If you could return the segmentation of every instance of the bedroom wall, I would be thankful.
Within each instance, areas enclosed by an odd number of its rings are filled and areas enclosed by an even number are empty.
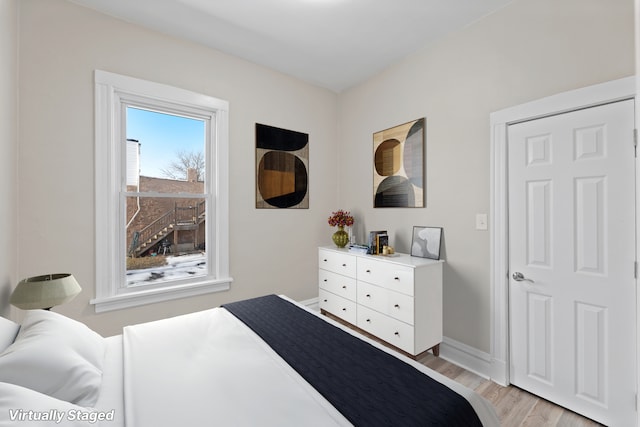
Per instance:
[[[0,65],[0,131],[0,237],[0,298],[0,316],[11,317],[10,308],[8,301],[10,293],[16,281],[16,254],[17,236],[16,231],[17,183],[16,179],[17,119],[17,0],[0,0]]]
[[[596,0],[516,0],[508,6],[461,31],[423,49],[365,83],[342,94],[340,100],[340,133],[343,144],[339,170],[340,206],[354,211],[360,221],[357,227],[361,241],[368,230],[387,229],[397,250],[405,252],[409,250],[412,225],[444,227],[444,336],[486,353],[490,353],[490,327],[489,232],[475,230],[476,213],[489,213],[490,191],[489,187],[490,165],[489,116],[491,112],[557,93],[634,74],[634,43],[633,0],[600,1]],[[372,133],[421,117],[427,118],[427,166],[426,209],[372,209]]]
[[[351,209],[356,215],[356,232],[362,241],[366,230],[388,228],[397,250],[408,251],[412,225],[444,226],[445,288],[445,336],[489,353],[490,330],[489,233],[475,230],[475,213],[489,213],[489,113],[503,108],[562,91],[633,74],[633,1],[518,0],[464,30],[425,48],[363,84],[338,95],[228,55],[141,28],[60,0],[0,0],[2,15],[0,61],[9,55],[4,34],[19,30],[4,15],[8,7],[19,8],[20,91],[18,220],[0,220],[0,230],[18,229],[19,242],[0,244],[0,290],[4,272],[2,263],[17,253],[11,286],[18,278],[55,271],[72,271],[83,287],[83,293],[69,304],[54,309],[82,321],[105,335],[115,334],[125,325],[207,308],[229,301],[271,292],[284,293],[300,301],[317,296],[316,246],[331,243],[325,217],[336,208]],[[96,315],[88,302],[94,296],[93,179],[93,70],[97,68],[174,85],[231,101],[231,272],[235,280],[229,292]],[[311,134],[310,210],[255,210],[254,205],[254,151],[253,128],[256,121]],[[427,117],[427,207],[423,209],[372,209],[372,133],[420,117]],[[0,201],[11,199],[15,186],[0,183]],[[2,146],[0,165],[5,174],[16,166],[4,156],[6,148]],[[11,86],[3,75],[0,84],[3,91]],[[339,151],[341,161],[336,172],[335,157]],[[0,136],[12,134],[3,127]],[[0,108],[8,108],[4,96]]]
[[[61,0],[21,0],[19,24],[20,73],[19,228],[18,274],[23,277],[52,272],[73,272],[84,290],[73,302],[53,309],[84,322],[104,335],[119,333],[123,325],[157,319],[216,306],[224,302],[270,293],[284,293],[299,301],[317,297],[317,244],[330,244],[330,230],[325,220],[337,201],[337,176],[334,172],[337,143],[337,94],[219,52],[144,29]],[[93,72],[95,68],[168,84],[230,101],[230,270],[234,280],[230,291],[96,315],[89,301],[94,295],[94,119]],[[298,210],[255,210],[255,151],[254,128],[255,122],[310,133],[310,208]]]

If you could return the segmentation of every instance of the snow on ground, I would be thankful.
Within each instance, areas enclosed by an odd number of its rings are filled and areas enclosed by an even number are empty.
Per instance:
[[[188,278],[207,274],[206,259],[205,253],[172,256],[170,255],[166,257],[167,265],[136,270],[127,270],[127,285],[144,285],[160,283]]]

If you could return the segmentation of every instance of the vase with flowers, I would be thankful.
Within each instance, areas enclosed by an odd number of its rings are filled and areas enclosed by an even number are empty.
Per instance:
[[[332,213],[332,214],[328,219],[328,224],[333,227],[337,226],[338,230],[332,235],[332,239],[336,246],[342,248],[346,246],[349,240],[349,235],[344,229],[345,226],[352,226],[354,223],[354,219],[350,212],[342,210],[337,211]]]

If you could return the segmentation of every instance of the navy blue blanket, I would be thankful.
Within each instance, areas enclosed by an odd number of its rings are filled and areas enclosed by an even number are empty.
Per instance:
[[[401,360],[361,340],[275,295],[271,295],[228,304],[223,306],[254,331],[355,426],[430,426],[465,427],[482,426],[470,403],[465,398]]]

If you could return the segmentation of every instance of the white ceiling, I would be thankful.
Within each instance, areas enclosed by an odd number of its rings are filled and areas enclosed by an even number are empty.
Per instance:
[[[449,33],[460,29],[504,6],[513,0],[69,0],[76,3],[145,27],[197,42],[271,68],[320,86],[339,92],[363,81],[423,46]]]

